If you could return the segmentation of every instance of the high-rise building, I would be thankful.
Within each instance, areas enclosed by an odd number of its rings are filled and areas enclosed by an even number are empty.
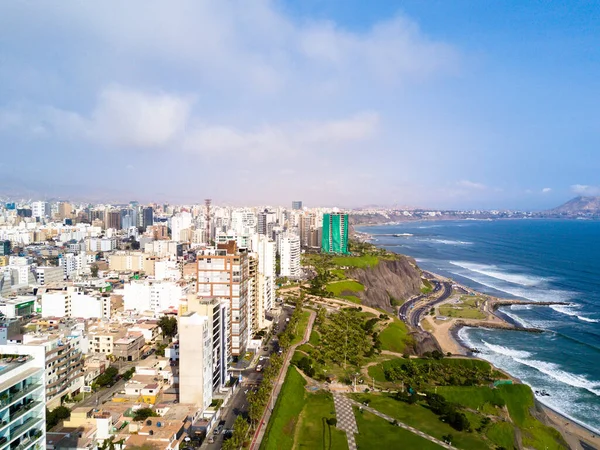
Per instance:
[[[259,212],[257,216],[257,230],[258,234],[262,235],[266,235],[267,233],[267,211],[262,211],[264,212]]]
[[[247,306],[247,289],[248,257],[247,253],[238,251],[235,241],[231,241],[226,244],[218,244],[216,249],[212,248],[201,250],[197,255],[197,295],[201,297],[218,297],[228,299],[229,303],[230,343],[230,355],[239,356],[245,352],[248,339]]]
[[[49,217],[51,213],[51,210],[50,205],[48,202],[38,201],[37,202],[33,202],[31,205],[32,213],[32,217],[38,218]]]
[[[298,235],[288,232],[280,236],[280,276],[295,278],[301,276],[301,271],[300,258],[301,252],[300,239]]]
[[[107,211],[105,214],[105,228],[108,229],[114,229],[118,230],[121,229],[121,213],[122,212],[114,210],[116,211]]]
[[[11,245],[11,241],[7,240],[3,240],[5,241],[0,241],[0,256],[5,256],[10,255],[12,250]]]
[[[229,379],[228,374],[228,363],[230,362],[229,341],[229,315],[228,311],[229,303],[229,299],[211,298],[202,298],[193,294],[187,295],[187,300],[182,308],[181,314],[184,315],[187,313],[194,312],[199,315],[208,317],[212,325],[212,378],[213,392],[218,392],[224,387]]]
[[[322,232],[321,251],[325,253],[333,253],[348,254],[348,214],[340,213],[323,214],[323,223]]]
[[[0,397],[2,401],[0,408],[0,415],[2,422],[0,429],[0,441],[4,447],[12,449],[20,448],[25,449],[45,448],[45,431],[46,427],[44,385],[45,387],[45,348],[41,346],[18,345],[10,344],[8,345],[0,345],[0,353],[4,355],[22,355],[17,358],[12,358],[12,362],[5,364],[0,374]]]
[[[213,347],[212,318],[200,315],[194,312],[189,312],[179,317],[179,324],[178,328],[179,336],[179,402],[184,403],[191,403],[203,410],[207,409],[212,402],[213,384],[213,363],[212,359]]]
[[[63,219],[71,218],[72,214],[72,206],[70,203],[62,202],[58,204],[58,215],[60,220],[65,220]]]
[[[302,210],[303,206],[303,205],[302,201],[292,201],[292,209],[295,210]]]
[[[141,225],[145,230],[147,226],[152,226],[154,223],[154,211],[152,207],[144,207],[142,211],[142,225]]]

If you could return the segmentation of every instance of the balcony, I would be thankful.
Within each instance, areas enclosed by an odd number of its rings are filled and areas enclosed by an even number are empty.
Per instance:
[[[43,403],[40,401],[34,401],[22,406],[18,409],[15,411],[11,413],[11,419],[9,420],[13,421],[17,419],[33,409],[34,408]]]
[[[34,391],[39,388],[44,386],[41,384],[31,384],[24,389],[19,391],[14,394],[8,396],[7,398],[0,400],[0,412],[17,401],[21,399]]]
[[[24,421],[24,423],[10,430],[10,439],[1,446],[0,445],[0,450],[4,450],[9,448],[10,444],[16,440],[17,438],[21,436],[26,432],[33,428],[34,426],[41,425],[43,426],[42,419],[38,417],[39,418],[30,417]]]

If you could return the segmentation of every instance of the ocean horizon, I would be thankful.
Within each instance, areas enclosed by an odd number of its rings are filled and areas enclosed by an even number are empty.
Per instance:
[[[357,231],[370,234],[375,245],[415,258],[421,268],[450,278],[477,291],[502,298],[547,302],[567,302],[567,305],[515,305],[500,308],[500,312],[522,326],[546,329],[542,334],[474,328],[462,328],[457,335],[465,344],[480,351],[478,355],[539,391],[545,391],[551,395],[536,397],[540,402],[600,434],[600,284],[600,269],[595,257],[600,254],[600,221],[560,220],[534,220],[452,221],[428,221],[364,227],[356,227]]]

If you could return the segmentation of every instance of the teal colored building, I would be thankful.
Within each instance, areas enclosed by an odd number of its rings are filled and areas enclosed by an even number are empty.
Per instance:
[[[323,214],[322,239],[321,250],[323,253],[346,254],[348,253],[348,215],[340,213]]]

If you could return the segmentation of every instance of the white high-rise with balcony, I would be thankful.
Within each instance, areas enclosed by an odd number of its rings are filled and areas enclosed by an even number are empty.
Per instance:
[[[280,236],[280,276],[295,278],[301,276],[301,266],[300,259],[301,251],[300,238],[298,235],[291,233],[285,233]]]
[[[0,352],[3,356],[1,361],[0,378],[0,447],[10,449],[18,448],[25,450],[40,449],[45,448],[45,352],[44,346],[32,346],[16,345],[0,345]]]

